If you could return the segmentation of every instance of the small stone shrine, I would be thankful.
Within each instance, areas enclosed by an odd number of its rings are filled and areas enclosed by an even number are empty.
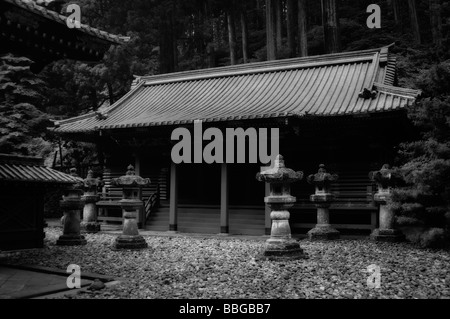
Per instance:
[[[311,240],[327,240],[338,239],[340,235],[339,231],[331,227],[329,217],[329,208],[334,197],[330,190],[331,183],[338,179],[338,175],[327,173],[325,166],[321,164],[317,173],[308,176],[307,181],[315,186],[315,194],[310,196],[310,200],[314,203],[317,208],[317,223],[315,227],[308,232],[308,238]]]
[[[1,196],[0,205],[0,250],[7,251],[12,250],[38,248],[44,247],[45,229],[44,211],[46,194],[61,189],[63,189],[81,181],[81,178],[72,176],[45,166],[43,158],[8,154],[0,154],[0,192]]]
[[[296,201],[296,197],[290,195],[290,184],[303,179],[303,172],[296,172],[289,168],[286,168],[283,157],[279,155],[275,158],[274,167],[257,174],[256,179],[270,184],[270,195],[264,198],[265,203],[271,208],[270,217],[272,221],[270,238],[266,242],[264,255],[270,259],[297,258],[307,258],[305,254],[297,241],[291,238],[291,231],[289,223],[290,214],[288,209],[292,207]]]
[[[138,214],[143,205],[142,196],[142,188],[151,184],[151,180],[147,178],[143,178],[139,176],[135,175],[134,167],[130,164],[125,175],[112,180],[113,185],[123,188],[123,197],[119,202],[121,206],[123,214],[123,233],[116,238],[114,249],[140,249],[147,248],[148,246],[144,238],[139,234],[137,220]]]
[[[377,184],[377,191],[374,195],[374,200],[379,206],[379,228],[375,229],[370,236],[372,240],[379,241],[396,242],[404,240],[404,235],[397,229],[395,229],[395,216],[393,211],[388,207],[387,203],[392,195],[391,192],[391,188],[394,184],[395,180],[393,172],[388,164],[384,164],[379,171],[374,171],[369,173],[369,178]]]

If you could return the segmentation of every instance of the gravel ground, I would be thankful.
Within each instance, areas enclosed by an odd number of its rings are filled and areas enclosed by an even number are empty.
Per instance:
[[[342,240],[327,242],[299,241],[309,258],[304,260],[276,262],[257,259],[265,248],[262,240],[242,240],[238,239],[146,236],[149,249],[138,251],[113,251],[111,247],[116,235],[104,233],[86,234],[87,245],[74,247],[59,247],[54,244],[61,233],[61,228],[46,228],[45,248],[14,253],[7,258],[10,263],[33,264],[66,270],[68,264],[78,264],[81,270],[115,277],[126,278],[121,284],[93,292],[82,292],[65,298],[209,298],[239,298],[243,299],[260,298],[281,298],[285,299],[300,298],[450,298],[450,252],[420,249],[409,244],[376,243],[366,240]],[[381,268],[381,288],[369,288],[367,281],[370,274],[366,267],[374,264]]]

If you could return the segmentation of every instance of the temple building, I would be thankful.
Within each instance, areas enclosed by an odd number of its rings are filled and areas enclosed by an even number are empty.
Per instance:
[[[38,73],[50,62],[63,59],[70,59],[95,62],[103,59],[105,52],[109,50],[110,46],[119,44],[129,41],[127,37],[116,36],[81,23],[78,28],[68,28],[67,23],[68,16],[62,15],[58,12],[39,5],[35,2],[30,0],[0,0],[0,38],[2,42],[0,54],[9,53],[30,58],[34,62],[31,67],[31,72]],[[49,4],[56,4],[51,8],[60,9],[62,1],[53,1]]]
[[[328,171],[339,176],[331,190],[336,197],[330,207],[330,224],[341,232],[368,234],[377,227],[377,207],[372,200],[373,186],[368,177],[369,171],[378,169],[385,163],[393,163],[396,145],[412,136],[413,130],[404,110],[412,105],[421,92],[396,86],[396,60],[387,47],[377,49],[246,64],[136,78],[130,91],[107,109],[56,122],[55,132],[64,138],[95,143],[99,148],[104,166],[105,198],[111,195],[110,199],[99,202],[103,218],[120,218],[120,210],[114,211],[114,195],[119,191],[111,186],[110,179],[122,175],[129,164],[133,164],[138,175],[151,178],[153,187],[143,191],[145,201],[158,197],[158,204],[146,205],[140,221],[146,229],[164,231],[174,230],[185,232],[264,235],[270,232],[269,210],[265,207],[264,197],[268,192],[267,185],[258,182],[255,177],[269,163],[174,163],[170,151],[178,141],[170,139],[175,128],[186,128],[194,135],[194,124],[201,120],[203,129],[219,128],[225,137],[226,128],[279,128],[279,153],[283,155],[287,166],[296,171],[303,171],[305,176],[316,173],[321,163]],[[309,199],[315,188],[304,180],[292,185],[291,193],[298,201],[292,209],[290,221],[293,234],[304,234],[316,225],[316,207]],[[202,148],[210,142],[203,140]]]

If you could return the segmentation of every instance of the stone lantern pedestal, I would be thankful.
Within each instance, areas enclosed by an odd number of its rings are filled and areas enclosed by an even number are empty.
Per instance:
[[[308,238],[311,240],[328,240],[339,239],[340,233],[330,225],[329,216],[329,208],[335,196],[330,191],[330,186],[332,182],[337,180],[338,176],[335,174],[332,175],[326,172],[325,166],[322,163],[319,167],[318,173],[308,176],[307,180],[311,184],[315,185],[315,194],[310,196],[310,200],[314,203],[317,208],[317,223],[315,227],[308,232]]]
[[[147,248],[148,245],[143,237],[139,234],[137,220],[140,208],[142,207],[143,203],[141,199],[141,188],[150,185],[150,179],[145,179],[139,176],[135,175],[134,168],[131,164],[125,175],[118,178],[113,179],[112,182],[115,186],[123,187],[123,198],[119,202],[121,206],[123,214],[123,233],[117,237],[114,246],[115,249],[140,249]]]
[[[373,241],[397,242],[404,240],[404,235],[397,229],[395,229],[395,216],[393,211],[388,207],[387,203],[392,195],[390,187],[393,186],[394,180],[391,169],[388,164],[384,164],[381,170],[372,172],[369,173],[369,178],[373,181],[377,183],[378,190],[374,195],[374,200],[379,206],[379,228],[375,229],[370,236]]]
[[[80,230],[80,214],[83,207],[84,203],[81,197],[83,184],[82,185],[82,180],[80,177],[80,182],[71,187],[64,192],[67,193],[63,196],[63,200],[60,201],[60,207],[64,210],[63,227],[63,234],[59,238],[56,243],[58,245],[64,246],[81,245],[85,245],[87,242],[85,238],[81,235]],[[77,177],[76,171],[73,167],[70,171],[71,175]]]
[[[89,170],[88,174],[85,180],[83,181],[85,193],[82,197],[85,203],[83,210],[83,220],[80,226],[85,229],[86,232],[91,233],[95,233],[101,230],[100,225],[97,220],[97,209],[96,204],[99,200],[99,196],[97,193],[97,187],[102,186],[103,182],[98,178],[93,178],[93,171]]]
[[[303,172],[296,172],[291,169],[285,167],[283,156],[278,155],[272,168],[257,174],[257,180],[266,182],[270,184],[270,195],[264,198],[265,203],[271,208],[271,212],[270,216],[272,221],[270,238],[266,241],[264,255],[272,259],[297,258],[305,258],[307,257],[297,241],[291,238],[291,231],[289,223],[290,214],[288,208],[292,207],[296,201],[296,198],[290,195],[290,183],[301,180],[303,176]]]

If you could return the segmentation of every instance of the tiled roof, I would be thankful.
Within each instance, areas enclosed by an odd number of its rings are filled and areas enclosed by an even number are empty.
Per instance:
[[[388,47],[378,49],[334,54],[247,64],[137,78],[138,82],[129,93],[100,114],[92,113],[57,122],[57,132],[84,132],[124,128],[187,124],[199,119],[207,122],[292,116],[299,117],[307,115],[320,116],[347,115],[389,111],[402,108],[412,104],[420,92],[416,90],[404,89],[392,86],[395,76],[395,61],[388,53]],[[368,98],[359,94],[365,89],[371,91],[376,90],[378,94]]]
[[[72,184],[82,180],[81,178],[57,171],[53,169],[43,166],[42,160],[40,158],[36,158],[19,156],[0,154],[0,182],[22,182],[43,183]]]
[[[22,8],[30,12],[65,25],[66,25],[67,16],[61,15],[54,11],[49,10],[41,6],[37,5],[34,1],[26,0],[0,0],[17,6]],[[84,24],[81,24],[80,30],[86,33],[113,43],[118,44],[126,42],[128,38],[115,35],[97,29]]]

